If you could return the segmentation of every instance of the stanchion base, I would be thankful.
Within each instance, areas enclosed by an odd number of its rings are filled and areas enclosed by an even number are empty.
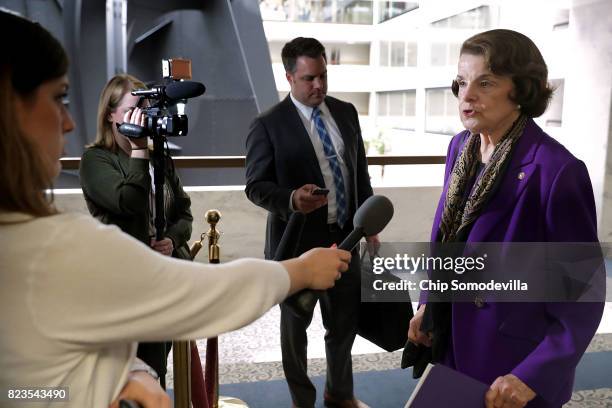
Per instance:
[[[244,407],[248,408],[248,405],[243,401],[239,399],[234,397],[224,396],[219,396],[219,402],[218,404],[219,408],[244,408]]]

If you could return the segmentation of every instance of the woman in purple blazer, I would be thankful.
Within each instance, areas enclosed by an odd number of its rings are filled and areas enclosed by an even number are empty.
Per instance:
[[[457,76],[452,85],[453,93],[457,96],[461,120],[466,129],[452,139],[447,154],[444,189],[435,215],[431,240],[441,242],[597,242],[596,217],[593,193],[588,173],[584,164],[532,121],[545,111],[552,92],[547,83],[547,67],[538,49],[528,37],[514,31],[497,29],[478,34],[465,41],[461,48]],[[434,362],[442,362],[491,386],[485,398],[486,407],[559,407],[570,399],[576,366],[596,331],[603,312],[603,303],[491,303],[477,302],[447,304],[447,310],[440,304],[423,302],[410,323],[409,339],[414,343],[431,347]]]

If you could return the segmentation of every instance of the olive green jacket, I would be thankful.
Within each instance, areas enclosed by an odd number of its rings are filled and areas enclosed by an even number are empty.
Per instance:
[[[80,167],[80,181],[89,212],[103,223],[117,225],[121,230],[148,245],[150,244],[150,233],[149,229],[150,211],[151,177],[149,171],[149,160],[131,158],[121,150],[114,152],[98,147],[90,147],[83,154]],[[172,160],[168,157],[166,166],[165,191],[164,197],[167,227],[164,235],[172,240],[175,249],[173,256],[184,259],[190,259],[188,244],[191,235],[193,218],[190,209],[191,200],[184,191],[179,178],[175,171]]]

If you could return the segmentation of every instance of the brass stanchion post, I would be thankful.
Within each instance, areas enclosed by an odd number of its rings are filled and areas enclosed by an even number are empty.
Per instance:
[[[191,358],[190,345],[188,341],[173,341],[173,363],[174,385],[174,408],[191,408]]]
[[[249,407],[246,403],[236,398],[219,396],[218,347],[218,337],[207,339],[207,344],[205,366],[205,397],[210,408],[236,408]],[[203,246],[204,239],[208,238],[208,257],[209,263],[216,264],[220,263],[220,248],[218,244],[220,236],[220,234],[216,227],[221,218],[221,213],[217,210],[211,209],[205,213],[205,219],[211,228],[205,233],[201,234],[199,241],[193,244],[190,250],[190,254],[193,260]],[[189,342],[174,342],[173,344],[179,343],[180,347],[184,347],[187,359],[182,358],[180,364],[187,364],[187,370],[177,368],[177,356],[174,357],[175,391],[177,382],[175,379],[183,373],[188,372],[188,376],[181,380],[181,385],[185,379],[189,387],[188,392],[188,399],[181,398],[180,403],[191,401],[191,370],[189,350]],[[191,405],[178,405],[178,399],[175,392],[175,408],[189,407]],[[194,353],[197,353],[197,348],[194,343]],[[184,346],[180,343],[186,343]]]
[[[205,371],[206,392],[210,408],[218,408],[219,395],[218,392],[219,385],[218,370],[218,337],[207,339]],[[211,226],[206,234],[208,238],[208,253],[209,263],[214,264],[220,263],[220,249],[218,243],[220,234],[216,229],[216,225],[220,220],[221,214],[218,210],[210,209],[205,214],[205,220]]]
[[[218,346],[218,338],[214,337],[207,340],[205,375],[208,399],[210,408],[234,408],[249,407],[244,401],[232,397],[219,396],[219,379]],[[211,227],[207,233],[209,252],[209,263],[217,264],[220,263],[220,248],[218,244],[220,235],[216,227],[221,218],[221,213],[217,210],[211,209],[205,213],[205,218]]]

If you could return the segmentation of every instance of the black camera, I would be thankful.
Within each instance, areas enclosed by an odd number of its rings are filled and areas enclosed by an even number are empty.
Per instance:
[[[145,99],[149,101],[149,106],[141,108],[145,118],[144,126],[126,123],[118,126],[119,133],[131,138],[138,138],[148,136],[155,138],[156,136],[167,137],[186,136],[188,132],[188,119],[184,112],[184,106],[187,99],[202,95],[205,91],[205,87],[202,83],[186,80],[191,78],[191,61],[183,59],[162,60],[162,68],[164,79],[163,84],[154,85],[148,89],[141,89],[130,92],[133,96],[140,96],[138,107],[142,106]]]

